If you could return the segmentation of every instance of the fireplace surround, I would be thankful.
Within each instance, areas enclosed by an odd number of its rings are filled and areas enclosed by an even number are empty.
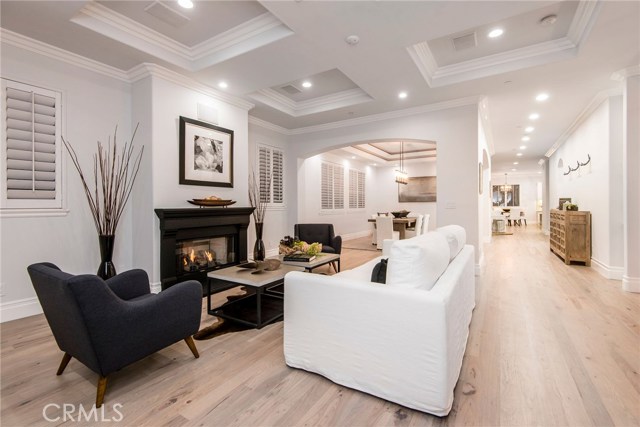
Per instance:
[[[198,280],[206,290],[207,272],[247,261],[247,229],[250,222],[250,216],[254,208],[196,208],[174,209],[154,209],[160,221],[160,275],[162,291],[175,284],[187,280]]]

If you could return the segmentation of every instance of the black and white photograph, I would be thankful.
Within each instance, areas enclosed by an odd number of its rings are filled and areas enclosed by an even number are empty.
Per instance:
[[[180,116],[180,184],[222,187],[233,187],[233,131],[201,121]]]

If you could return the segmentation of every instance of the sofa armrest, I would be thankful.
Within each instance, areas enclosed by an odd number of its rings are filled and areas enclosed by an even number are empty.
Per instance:
[[[150,288],[148,276],[144,270],[138,269],[134,269],[119,274],[105,281],[110,289],[120,298],[124,300],[128,300],[150,293]]]
[[[453,394],[453,386],[448,383],[447,332],[445,305],[442,299],[423,290],[402,288],[339,277],[293,272],[285,276],[284,333],[284,351],[286,363],[290,366],[318,373],[336,382],[416,409],[444,415],[450,410]]]
[[[332,240],[331,241],[331,247],[333,247],[335,251],[336,254],[340,254],[341,253],[342,241],[342,237],[340,236],[334,236]]]

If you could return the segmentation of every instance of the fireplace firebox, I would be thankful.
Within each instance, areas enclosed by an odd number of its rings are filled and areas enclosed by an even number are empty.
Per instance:
[[[247,230],[253,208],[188,208],[186,209],[155,209],[156,214],[160,220],[160,271],[161,285],[163,290],[179,282],[187,280],[198,280],[206,290],[207,273],[214,270],[241,263],[247,261]]]

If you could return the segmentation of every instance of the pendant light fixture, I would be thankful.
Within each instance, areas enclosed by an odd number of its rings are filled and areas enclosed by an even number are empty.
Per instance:
[[[404,151],[403,146],[404,142],[402,140],[400,143],[401,147],[400,148],[400,167],[396,172],[395,182],[399,184],[407,185],[408,183],[408,175],[404,168]]]

